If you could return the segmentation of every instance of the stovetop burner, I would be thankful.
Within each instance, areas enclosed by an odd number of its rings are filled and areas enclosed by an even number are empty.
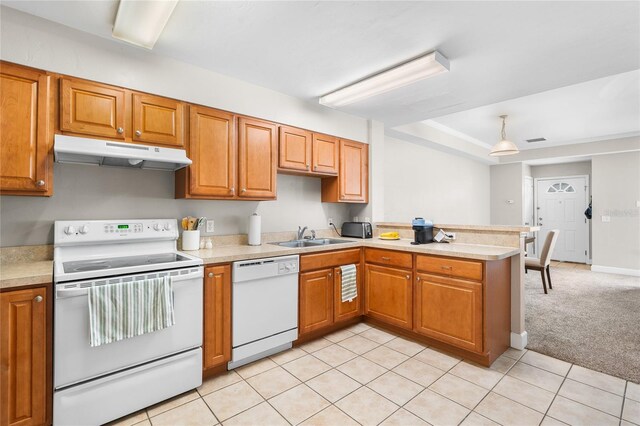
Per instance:
[[[87,260],[63,262],[63,268],[65,273],[83,272],[102,270],[149,265],[153,265],[163,263],[171,263],[189,260],[188,258],[177,253],[164,253],[160,254],[142,255],[135,256],[117,257],[98,260]]]

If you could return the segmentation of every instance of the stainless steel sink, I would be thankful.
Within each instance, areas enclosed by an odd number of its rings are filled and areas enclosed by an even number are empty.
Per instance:
[[[327,245],[347,243],[352,241],[346,240],[327,238],[321,239],[314,239],[296,240],[281,242],[275,242],[270,244],[293,248],[312,247]]]

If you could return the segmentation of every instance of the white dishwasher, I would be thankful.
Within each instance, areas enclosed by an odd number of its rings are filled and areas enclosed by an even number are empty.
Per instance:
[[[299,255],[286,256],[234,262],[232,268],[232,358],[228,365],[229,370],[292,347],[292,342],[298,338],[298,289]]]

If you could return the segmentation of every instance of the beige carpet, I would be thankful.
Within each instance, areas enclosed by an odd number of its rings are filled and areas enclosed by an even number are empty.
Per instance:
[[[526,298],[526,326],[529,342],[527,348],[535,351],[605,373],[640,383],[640,278],[552,266],[551,271],[553,290],[549,290],[549,294],[544,294],[539,271],[530,271],[525,276]]]

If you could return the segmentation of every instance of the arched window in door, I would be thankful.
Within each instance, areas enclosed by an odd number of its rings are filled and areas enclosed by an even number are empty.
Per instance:
[[[572,185],[562,182],[560,183],[556,183],[552,185],[547,189],[547,193],[571,193],[575,192],[575,190]]]

